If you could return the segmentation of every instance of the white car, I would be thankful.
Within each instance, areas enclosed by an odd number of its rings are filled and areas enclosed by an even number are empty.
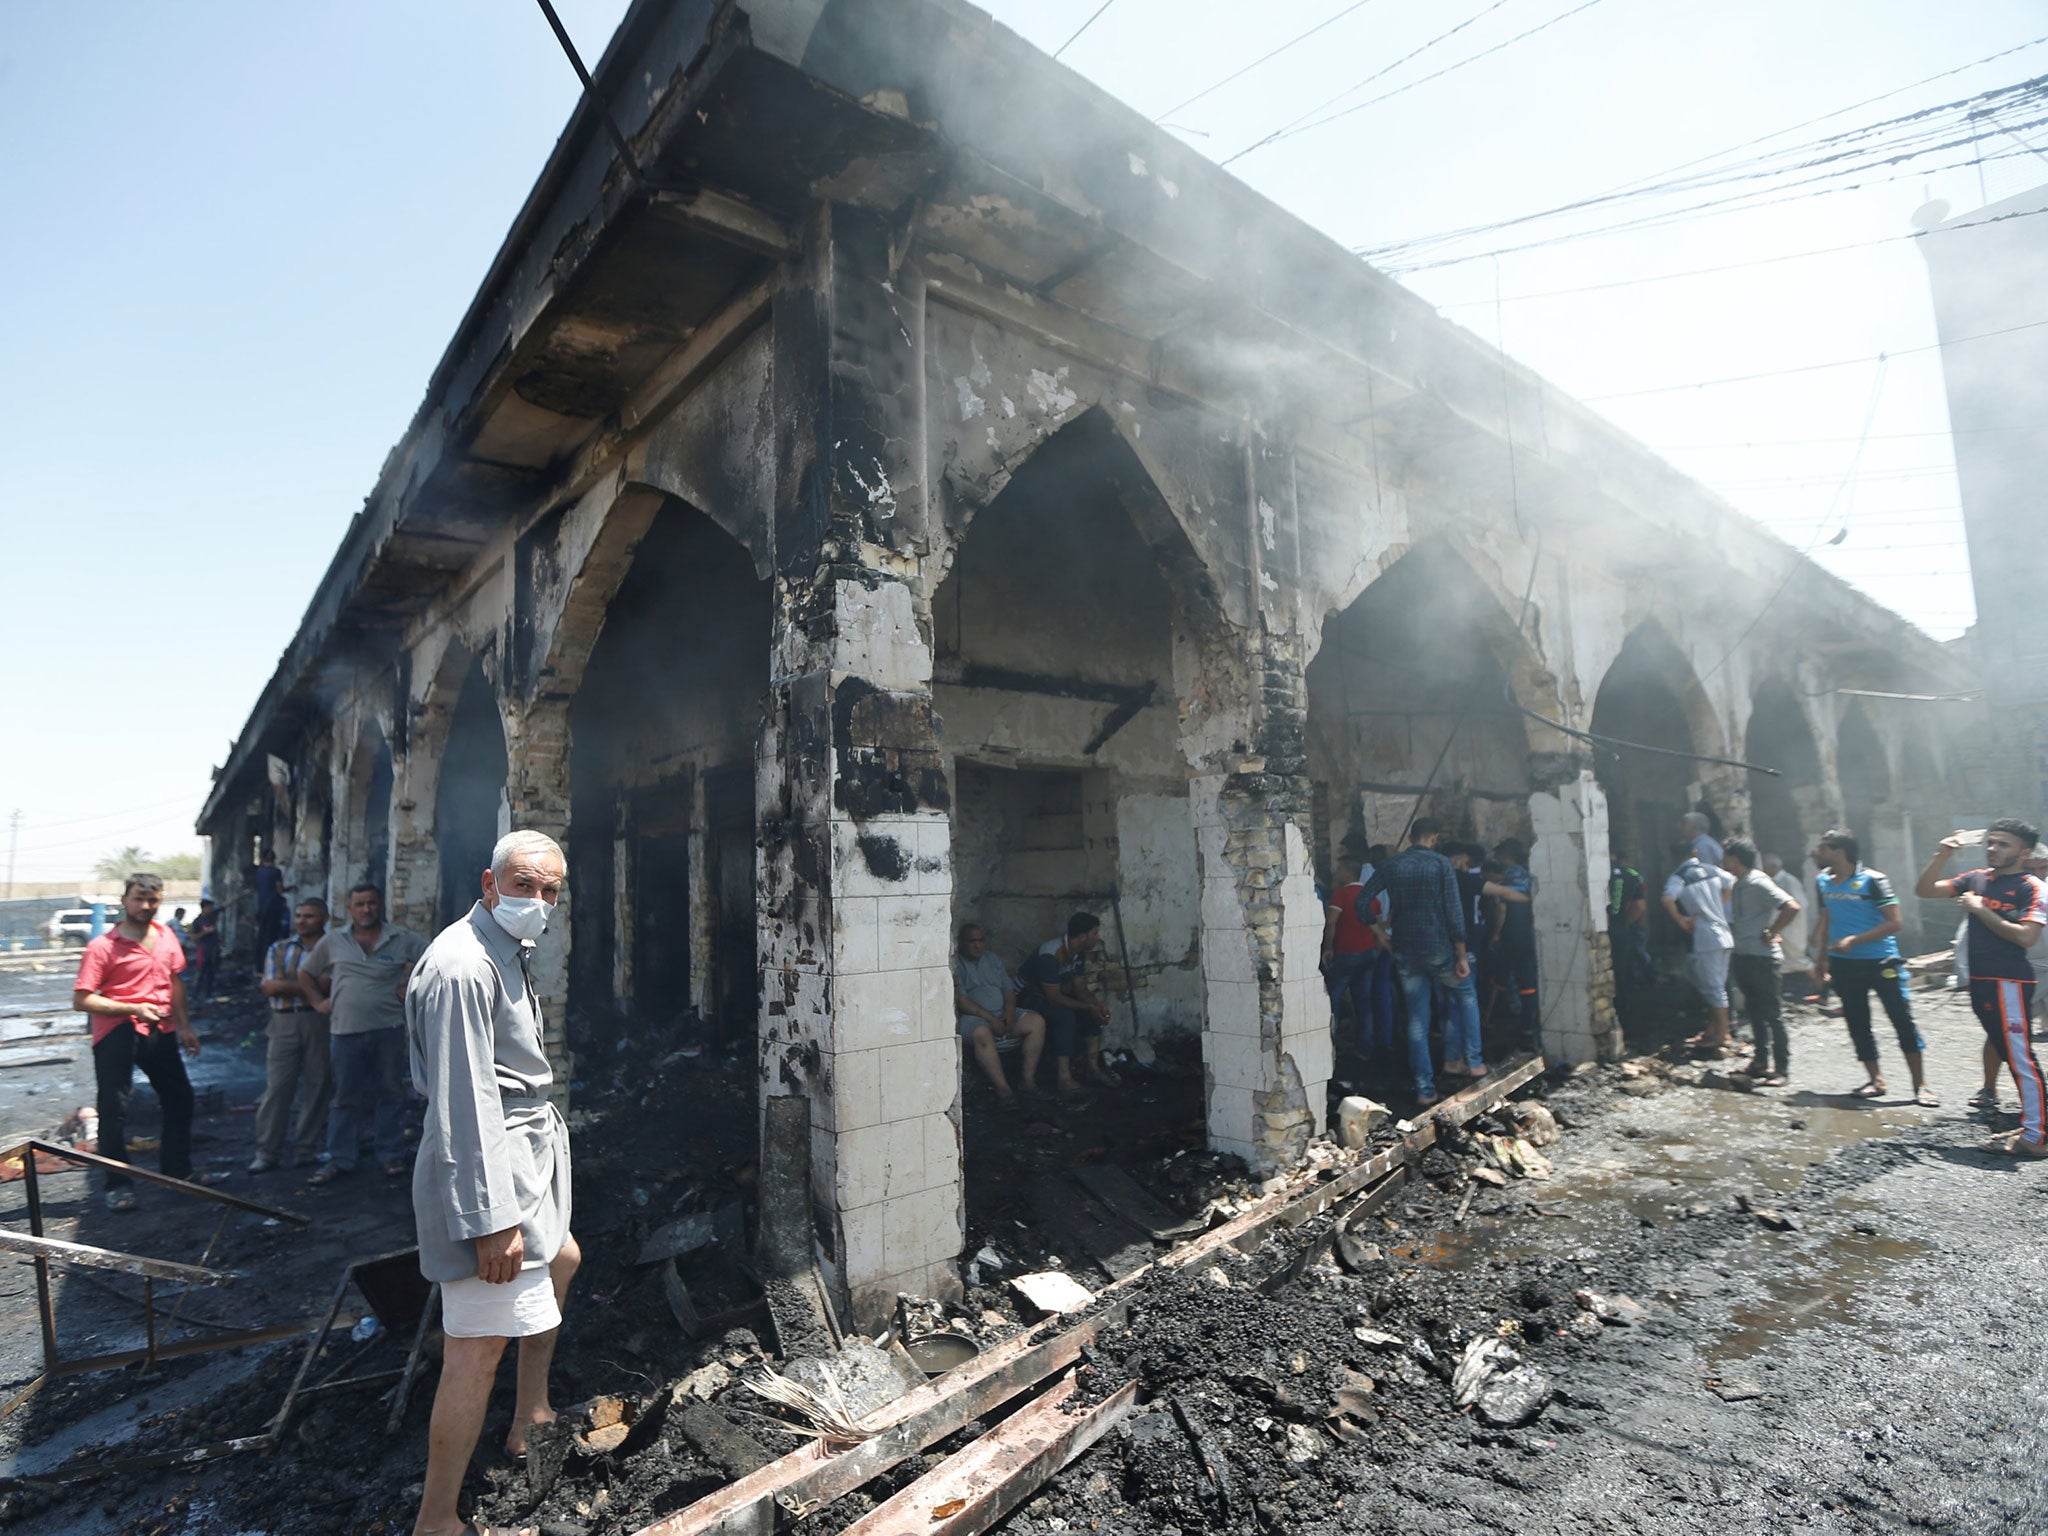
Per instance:
[[[60,910],[45,925],[46,936],[54,943],[74,943],[82,946],[88,942],[92,934],[93,914],[90,908]]]

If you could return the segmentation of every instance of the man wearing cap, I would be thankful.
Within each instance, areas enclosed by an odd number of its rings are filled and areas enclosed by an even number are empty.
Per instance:
[[[523,1456],[529,1427],[554,1420],[547,1379],[569,1284],[581,1258],[571,1231],[570,1151],[566,1126],[549,1099],[552,1077],[529,971],[530,956],[562,891],[566,863],[560,846],[541,833],[520,830],[499,840],[472,911],[435,937],[414,971],[404,1002],[413,1081],[428,1102],[412,1187],[422,1274],[441,1286],[445,1358],[430,1425],[428,1463],[414,1536],[466,1531],[457,1502],[507,1339],[520,1340],[515,1408],[505,1450]]]

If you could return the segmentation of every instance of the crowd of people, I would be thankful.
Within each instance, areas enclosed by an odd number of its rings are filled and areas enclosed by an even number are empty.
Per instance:
[[[2033,823],[2011,817],[1940,841],[1915,881],[1914,894],[1923,899],[1954,899],[1963,914],[1954,949],[1957,976],[1986,1032],[1981,1086],[1968,1102],[1973,1109],[1997,1112],[2004,1078],[2018,1090],[2021,1126],[1986,1143],[1989,1150],[2031,1157],[2048,1156],[2041,1075],[2033,1050],[2033,1015],[2048,1002],[2048,946],[2040,938],[2048,919],[2048,857]],[[1792,1064],[1783,1013],[1786,934],[1807,912],[1783,880],[1782,865],[1742,838],[1720,845],[1694,815],[1671,850],[1677,866],[1661,892],[1662,905],[1687,942],[1686,970],[1708,1013],[1708,1028],[1690,1042],[1711,1053],[1735,1049],[1732,998],[1751,1028],[1750,1057],[1737,1073],[1763,1088],[1787,1085]],[[1872,1100],[1889,1094],[1873,1019],[1873,999],[1886,1015],[1917,1104],[1934,1108],[1940,1101],[1928,1078],[1925,1041],[1916,1023],[1906,961],[1898,941],[1905,915],[1890,878],[1865,863],[1856,834],[1836,828],[1822,834],[1809,854],[1816,868],[1806,967],[1817,1003],[1832,993],[1865,1079],[1850,1096]],[[1643,919],[1647,904],[1642,878],[1617,853],[1610,883],[1609,920],[1618,981],[1650,966]],[[1943,873],[1958,853],[1982,843],[1984,864],[1953,875]]]
[[[1336,884],[1327,898],[1321,960],[1340,1040],[1367,1062],[1393,1062],[1398,1014],[1406,1047],[1401,1056],[1421,1106],[1436,1102],[1439,1077],[1470,1078],[1486,1075],[1482,1031],[1497,1016],[1511,1020],[1516,1036],[1532,1044],[1540,1022],[1536,942],[1526,847],[1516,838],[1503,839],[1489,852],[1479,844],[1446,842],[1440,823],[1426,816],[1413,822],[1400,852],[1350,841],[1336,855]],[[1440,1069],[1432,1059],[1432,1026],[1442,1040]],[[1343,1035],[1343,1013],[1348,1005],[1354,1027]]]

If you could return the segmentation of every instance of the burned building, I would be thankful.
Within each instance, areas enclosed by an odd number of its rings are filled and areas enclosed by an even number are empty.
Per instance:
[[[1470,835],[1532,842],[1548,1052],[1582,1061],[1616,1046],[1604,911],[1611,846],[1657,876],[1679,812],[1698,806],[1799,862],[1808,838],[1844,815],[1894,869],[1968,790],[1957,705],[1876,696],[1957,692],[1949,652],[1797,555],[1613,427],[958,0],[646,0],[632,7],[216,782],[201,821],[225,898],[258,848],[276,851],[300,890],[380,880],[397,921],[428,930],[467,901],[493,834],[511,825],[549,831],[570,849],[570,882],[536,971],[565,1070],[571,1018],[613,1012],[652,1032],[693,1014],[758,1058],[760,1095],[808,1100],[815,1240],[831,1275],[865,1316],[900,1290],[953,1293],[961,1239],[960,1060],[948,963],[955,921],[978,918],[1013,963],[1076,905],[1110,916],[1117,1040],[1182,1028],[1201,1036],[1210,1141],[1267,1170],[1287,1165],[1323,1127],[1332,1043],[1320,977],[1318,869],[1348,836],[1395,842],[1418,804]]]

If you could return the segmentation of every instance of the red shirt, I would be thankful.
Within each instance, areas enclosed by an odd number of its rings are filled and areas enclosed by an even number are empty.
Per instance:
[[[1355,908],[1356,899],[1362,890],[1362,883],[1354,881],[1339,888],[1330,899],[1330,907],[1339,914],[1333,940],[1334,954],[1347,955],[1372,952],[1380,946],[1375,928],[1357,919]],[[1376,917],[1382,911],[1380,898],[1375,898],[1370,907]]]
[[[162,923],[152,923],[153,950],[123,936],[116,927],[89,941],[83,954],[74,989],[100,995],[119,1002],[156,1004],[166,1015],[152,1026],[130,1016],[90,1014],[91,1035],[94,1045],[124,1024],[133,1023],[139,1032],[175,1032],[175,1021],[170,1017],[174,976],[186,967],[182,946]]]

